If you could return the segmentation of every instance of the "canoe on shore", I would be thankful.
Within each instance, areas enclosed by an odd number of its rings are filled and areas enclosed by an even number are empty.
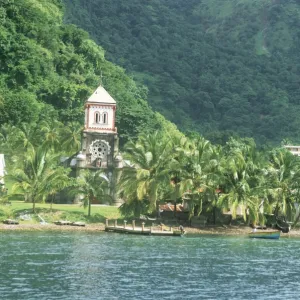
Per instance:
[[[83,222],[77,222],[65,221],[59,220],[61,221],[55,221],[54,224],[59,225],[66,225],[75,226],[84,227],[85,225],[85,223]]]
[[[249,237],[252,238],[269,239],[279,239],[281,231],[270,231],[264,230],[262,231],[257,231],[249,233]]]
[[[170,231],[153,230],[149,228],[141,229],[143,228],[138,228],[132,229],[134,228],[129,228],[110,226],[106,226],[105,229],[105,231],[110,232],[128,234],[144,235],[161,236],[176,236],[178,237],[183,236],[185,235],[185,231],[178,230]]]
[[[11,219],[7,219],[3,221],[4,224],[13,225],[19,225],[19,222],[16,220]]]

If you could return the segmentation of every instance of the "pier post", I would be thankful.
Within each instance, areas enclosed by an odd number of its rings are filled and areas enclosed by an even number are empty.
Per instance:
[[[114,223],[114,227],[117,227],[117,220],[115,220]]]
[[[106,219],[106,227],[108,227],[108,219]]]
[[[132,220],[132,227],[134,231],[135,229],[135,220]]]
[[[142,233],[144,230],[144,226],[145,224],[146,223],[142,222]]]
[[[124,229],[126,229],[126,225],[127,221],[125,219],[124,221]]]

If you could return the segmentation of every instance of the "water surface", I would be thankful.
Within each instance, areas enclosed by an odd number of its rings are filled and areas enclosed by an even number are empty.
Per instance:
[[[0,299],[164,299],[299,299],[300,287],[300,239],[256,240],[239,237],[195,236],[182,238],[174,237],[157,237],[137,236],[102,233],[86,233],[68,232],[64,233],[50,232],[0,232]]]

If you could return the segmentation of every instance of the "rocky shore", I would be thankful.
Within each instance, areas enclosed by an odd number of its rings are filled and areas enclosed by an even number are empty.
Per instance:
[[[84,227],[80,227],[64,225],[46,224],[24,224],[14,225],[0,224],[0,231],[58,231],[69,231],[94,232],[105,232],[105,225],[101,223],[97,224],[88,224]],[[251,228],[244,226],[231,226],[227,227],[217,226],[208,226],[206,227],[197,228],[187,227],[184,228],[188,234],[203,234],[216,235],[239,236],[244,236],[251,232]],[[300,230],[292,230],[288,233],[282,233],[281,236],[284,237],[300,237]]]

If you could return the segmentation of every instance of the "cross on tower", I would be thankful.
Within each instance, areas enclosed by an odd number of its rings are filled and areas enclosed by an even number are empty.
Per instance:
[[[103,86],[103,78],[107,76],[103,76],[102,70],[101,69],[100,76],[100,86]]]

